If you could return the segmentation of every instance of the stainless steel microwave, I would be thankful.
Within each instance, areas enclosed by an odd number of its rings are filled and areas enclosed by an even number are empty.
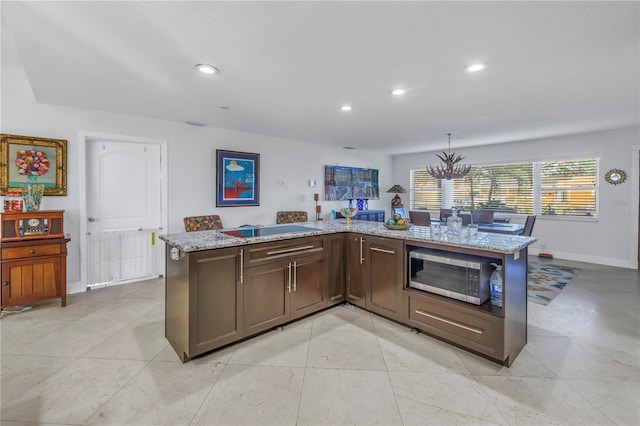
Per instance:
[[[437,294],[477,305],[481,305],[490,298],[490,289],[489,280],[492,269],[490,263],[496,261],[491,259],[482,257],[421,248],[417,248],[409,251],[408,283],[409,287]]]

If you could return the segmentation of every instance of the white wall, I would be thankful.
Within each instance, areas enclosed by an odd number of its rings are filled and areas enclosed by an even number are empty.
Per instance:
[[[515,161],[530,161],[554,159],[568,159],[589,156],[600,157],[599,190],[599,215],[597,219],[569,220],[557,217],[538,216],[534,227],[533,236],[539,240],[530,247],[530,254],[538,254],[544,244],[544,252],[550,252],[559,258],[625,267],[637,268],[638,208],[638,145],[640,138],[640,129],[636,127],[612,131],[502,144],[471,148],[453,149],[456,153],[466,157],[465,164],[491,164]],[[393,181],[401,184],[406,188],[410,187],[410,170],[423,168],[428,164],[438,164],[436,152],[426,152],[419,154],[393,156]],[[613,168],[625,169],[629,177],[626,183],[614,186],[604,180],[605,172]],[[524,218],[512,220],[523,222]]]
[[[342,165],[380,169],[381,199],[369,201],[369,209],[388,209],[392,195],[385,192],[392,185],[390,156],[357,150],[349,150],[255,135],[110,113],[40,104],[34,100],[25,72],[21,67],[2,66],[2,79],[0,129],[2,133],[43,137],[67,140],[68,150],[67,166],[68,196],[44,196],[41,209],[65,209],[65,232],[71,235],[67,264],[69,293],[84,291],[84,286],[80,281],[80,220],[85,198],[80,192],[80,132],[102,133],[168,140],[168,233],[184,232],[182,217],[203,214],[219,214],[225,227],[236,227],[245,224],[273,224],[277,210],[305,210],[311,219],[315,219],[314,193],[324,194],[324,165]],[[223,149],[259,153],[261,157],[261,179],[260,206],[215,208],[215,191],[216,149]],[[325,219],[331,210],[346,206],[346,202],[320,201]],[[308,179],[318,180],[318,187],[308,187]],[[279,184],[280,179],[287,181],[283,186]]]

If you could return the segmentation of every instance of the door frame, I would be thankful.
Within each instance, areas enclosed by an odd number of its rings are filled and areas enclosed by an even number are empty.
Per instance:
[[[148,138],[124,135],[85,131],[79,131],[79,156],[78,160],[80,173],[80,181],[79,190],[83,197],[83,200],[80,206],[80,283],[82,288],[86,291],[87,285],[87,220],[86,191],[87,172],[86,149],[87,143],[99,139],[103,139],[116,142],[120,142],[136,144],[152,144],[160,146],[161,158],[160,170],[161,172],[161,229],[164,230],[168,229],[167,173],[168,169],[167,154],[167,139]],[[165,254],[164,250],[161,250],[161,264],[165,263],[164,258]]]
[[[631,145],[631,157],[632,159],[630,179],[631,187],[631,196],[632,202],[629,210],[629,214],[635,214],[635,219],[631,225],[632,229],[631,236],[632,234],[630,252],[630,268],[635,269],[639,269],[640,263],[640,145]],[[635,234],[635,240],[633,237]]]

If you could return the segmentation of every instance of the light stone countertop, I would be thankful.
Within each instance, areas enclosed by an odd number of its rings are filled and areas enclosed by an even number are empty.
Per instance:
[[[390,230],[384,227],[381,222],[374,222],[353,220],[351,225],[346,225],[344,218],[335,220],[264,226],[265,228],[290,226],[294,225],[309,228],[308,231],[269,235],[245,238],[227,235],[217,230],[188,232],[163,235],[158,237],[171,246],[179,249],[184,252],[190,252],[247,245],[275,241],[280,241],[303,237],[349,232],[353,232],[376,236],[400,239],[409,242],[427,242],[445,246],[472,248],[485,250],[500,253],[515,253],[528,246],[537,240],[535,237],[519,236],[504,234],[479,232],[477,238],[463,239],[458,237],[446,236],[436,239],[431,237],[429,227],[413,226],[406,230]],[[243,228],[230,228],[223,231]]]

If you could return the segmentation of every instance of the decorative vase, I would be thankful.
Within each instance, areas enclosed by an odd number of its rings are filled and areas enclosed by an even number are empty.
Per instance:
[[[29,184],[25,185],[21,185],[21,190],[24,202],[25,211],[29,212],[32,211],[39,211],[40,206],[44,192],[45,188],[45,184]]]
[[[340,209],[341,214],[346,218],[346,224],[349,225],[351,224],[351,218],[357,214],[358,213],[358,209],[350,207],[345,207]]]

